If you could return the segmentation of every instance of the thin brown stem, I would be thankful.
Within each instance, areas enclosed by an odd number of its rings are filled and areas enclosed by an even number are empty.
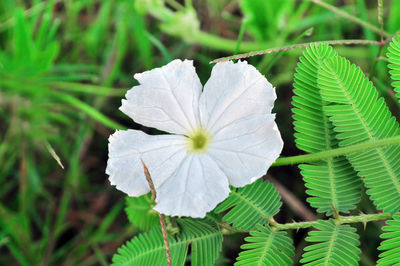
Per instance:
[[[333,214],[336,219],[339,219],[340,216],[339,213],[330,200],[329,202],[333,210]]]
[[[168,266],[172,266],[172,260],[170,252],[169,244],[168,239],[168,237],[165,224],[163,215],[160,213],[158,213],[158,214],[160,221],[161,229],[163,237],[166,253],[167,260],[167,264]]]
[[[272,183],[278,191],[281,196],[283,201],[299,216],[303,218],[306,221],[313,221],[317,220],[317,219],[313,213],[290,191],[278,181],[270,175],[266,175],[266,179]]]
[[[167,264],[168,266],[172,266],[172,262],[169,245],[167,232],[165,224],[163,215],[159,212],[158,214],[160,221],[161,229],[163,237],[166,253],[167,260]],[[142,159],[141,161],[144,169],[144,173],[147,181],[149,185],[153,200],[155,201],[156,199],[156,192],[148,169]]]
[[[373,63],[369,74],[369,78],[372,79],[375,73],[376,67],[383,50],[383,48],[386,44],[390,37],[388,37],[388,40],[385,40],[382,31],[383,33],[383,27],[382,8],[382,0],[377,0],[378,6],[378,21],[381,29],[380,40],[380,46],[377,54]]]
[[[241,54],[225,57],[219,58],[214,60],[209,63],[212,63],[223,62],[236,59],[241,59],[259,55],[269,54],[278,52],[291,50],[296,49],[302,49],[307,47],[313,44],[324,44],[326,43],[330,45],[381,45],[381,43],[376,41],[366,40],[335,40],[333,41],[326,41],[312,42],[294,45],[277,48],[263,50],[257,51]]]
[[[352,15],[348,13],[343,11],[340,9],[325,2],[318,0],[307,0],[322,7],[335,13],[340,16],[352,21],[377,33],[386,37],[390,37],[390,34],[375,26]]]
[[[378,21],[380,26],[381,32],[380,36],[381,46],[383,46],[385,42],[384,40],[383,31],[383,26],[382,9],[382,1],[380,0],[376,1],[378,2]]]

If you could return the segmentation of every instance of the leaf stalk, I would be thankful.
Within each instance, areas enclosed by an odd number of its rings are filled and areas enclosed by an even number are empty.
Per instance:
[[[400,144],[400,136],[393,137],[387,138],[348,146],[315,153],[288,157],[282,158],[277,159],[272,166],[278,166],[289,165],[319,161],[330,158],[339,156],[348,155],[352,153],[361,152],[380,147],[392,145]]]
[[[390,219],[393,217],[392,214],[388,213],[379,213],[377,214],[363,214],[356,216],[340,216],[336,219],[334,219],[338,224],[359,223],[367,223],[367,222],[383,220]],[[297,222],[282,224],[278,224],[274,227],[278,230],[287,230],[296,229],[307,228],[312,227],[320,221],[321,220],[315,220],[317,221]]]

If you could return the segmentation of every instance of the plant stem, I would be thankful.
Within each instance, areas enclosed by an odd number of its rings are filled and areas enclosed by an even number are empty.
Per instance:
[[[390,34],[369,23],[358,18],[346,12],[345,12],[338,8],[322,1],[318,0],[306,0],[312,2],[322,7],[335,13],[340,16],[352,21],[377,33],[386,37],[392,36]]]
[[[210,61],[210,63],[214,63],[227,61],[235,59],[240,59],[247,58],[253,56],[260,55],[269,54],[277,52],[287,51],[295,49],[302,49],[307,47],[311,45],[312,44],[326,43],[330,45],[380,45],[380,42],[368,40],[362,40],[350,39],[348,40],[339,40],[325,41],[321,41],[311,42],[293,45],[283,47],[279,48],[266,49],[264,50],[253,51],[246,53],[225,57],[220,58]]]
[[[168,266],[172,266],[172,261],[169,244],[168,239],[167,231],[166,228],[163,215],[161,213],[157,212],[159,217],[161,228],[166,253],[167,263]],[[148,169],[142,159],[141,161],[144,169],[144,173],[147,181],[149,185],[153,200],[155,201],[156,199],[156,192]]]
[[[50,82],[50,86],[66,91],[75,92],[89,94],[105,96],[112,96],[121,97],[125,95],[128,89],[125,88],[121,89],[89,84],[85,84],[74,82],[69,82],[57,81],[55,82]]]
[[[384,43],[384,37],[382,33],[384,32],[383,22],[382,13],[382,1],[380,0],[377,1],[378,5],[378,22],[380,26],[381,33],[380,35],[380,39],[381,43]]]
[[[339,219],[334,219],[338,224],[357,223],[366,223],[372,221],[376,221],[388,219],[392,218],[392,215],[389,213],[381,213],[379,214],[362,214],[358,216],[339,216]],[[317,221],[308,222],[290,223],[282,224],[278,224],[274,227],[278,230],[286,230],[295,229],[308,228],[313,226],[321,220],[317,220]]]
[[[239,52],[241,43],[243,38],[244,32],[245,34],[247,24],[247,20],[245,19],[243,19],[241,25],[237,40],[236,46],[234,54],[237,54]]]
[[[372,65],[371,70],[369,74],[369,79],[372,79],[373,75],[374,77],[376,67],[377,65],[382,52],[383,48],[386,44],[386,42],[382,33],[383,32],[383,28],[382,9],[382,5],[381,0],[378,0],[378,21],[381,29],[380,40],[380,45],[379,50]]]
[[[269,182],[273,184],[274,186],[278,191],[284,203],[288,205],[293,212],[294,212],[304,220],[309,221],[313,221],[317,220],[317,219],[310,209],[307,208],[296,196],[277,180],[271,176],[267,174],[266,178]]]
[[[339,156],[346,155],[357,152],[360,152],[384,146],[391,145],[400,144],[400,136],[394,136],[396,137],[387,138],[353,145],[335,149],[325,151],[311,154],[301,155],[277,159],[272,166],[292,165],[295,164],[311,162]]]
[[[68,94],[54,93],[53,95],[60,100],[76,108],[84,113],[85,113],[95,120],[96,120],[107,127],[111,129],[115,129],[126,130],[126,127],[112,120],[96,109],[94,108],[90,105]]]
[[[222,38],[202,31],[194,36],[193,42],[215,49],[233,53],[235,52],[237,45],[237,40],[231,40]],[[250,52],[250,51],[266,49],[271,48],[271,43],[248,42],[241,42],[240,47],[240,52]]]

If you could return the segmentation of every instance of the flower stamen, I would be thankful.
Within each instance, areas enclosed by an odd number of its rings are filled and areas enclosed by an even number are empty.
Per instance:
[[[210,133],[209,135],[208,132],[203,129],[199,129],[188,135],[188,139],[187,144],[189,153],[193,153],[198,154],[205,153],[207,149],[211,139]]]

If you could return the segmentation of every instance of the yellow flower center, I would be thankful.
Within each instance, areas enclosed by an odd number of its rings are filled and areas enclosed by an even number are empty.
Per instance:
[[[188,141],[187,143],[188,147],[188,151],[191,153],[196,153],[198,154],[205,153],[210,142],[211,138],[210,134],[208,134],[208,132],[203,129],[199,129],[195,131],[188,135]]]

